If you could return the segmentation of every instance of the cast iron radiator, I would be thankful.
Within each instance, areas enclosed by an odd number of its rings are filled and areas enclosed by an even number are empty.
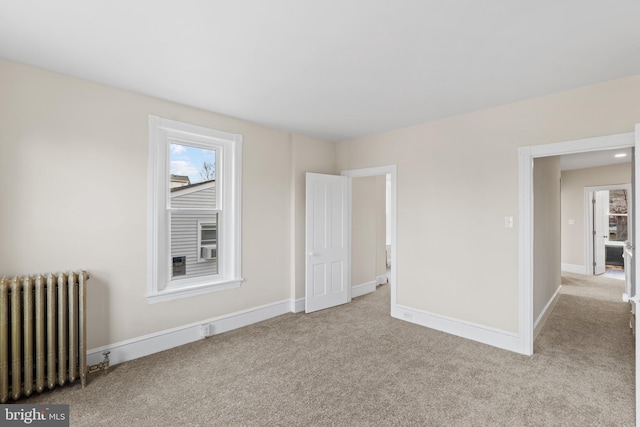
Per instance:
[[[18,277],[3,277],[0,281],[0,402],[4,403],[10,398],[16,400],[23,396],[29,396],[35,391],[39,392],[73,382],[80,378],[83,388],[86,383],[87,368],[86,351],[86,283],[89,277],[85,271]]]

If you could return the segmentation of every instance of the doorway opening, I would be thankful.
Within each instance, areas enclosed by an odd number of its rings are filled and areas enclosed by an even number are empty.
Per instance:
[[[534,319],[541,318],[539,314],[534,312],[534,276],[535,272],[534,259],[534,178],[534,160],[538,158],[546,158],[570,154],[595,152],[604,150],[621,149],[635,146],[635,133],[621,134],[534,146],[523,147],[519,149],[520,169],[519,191],[520,195],[519,264],[520,279],[519,284],[519,322],[521,353],[533,355],[534,333]],[[631,277],[633,272],[637,259],[633,258]],[[539,302],[538,312],[541,306],[545,309],[549,306]],[[630,295],[635,295],[634,289]],[[632,190],[637,192],[637,187]]]
[[[385,213],[384,217],[385,225],[385,250],[383,254],[385,260],[384,262],[387,267],[384,275],[390,286],[391,302],[391,315],[397,317],[397,310],[396,306],[397,302],[397,251],[396,234],[397,230],[396,203],[396,165],[383,166],[370,168],[349,170],[342,171],[341,175],[352,178],[373,177],[380,177],[385,183]],[[382,277],[377,275],[376,280],[378,283],[382,282]]]

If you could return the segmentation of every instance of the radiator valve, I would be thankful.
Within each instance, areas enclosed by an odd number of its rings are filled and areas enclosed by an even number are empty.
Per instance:
[[[102,370],[107,371],[109,367],[109,357],[110,351],[106,351],[102,353],[104,357],[103,361],[99,363],[94,365],[90,365],[88,371],[89,373],[93,373]]]

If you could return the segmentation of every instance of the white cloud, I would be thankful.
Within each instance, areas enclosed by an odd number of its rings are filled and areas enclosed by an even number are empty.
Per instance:
[[[176,144],[171,144],[170,149],[172,155],[175,155],[183,153],[186,151],[186,147],[182,145]]]
[[[170,163],[171,170],[171,174],[178,175],[198,175],[200,170],[188,161],[180,160],[172,160]]]
[[[212,150],[205,150],[203,147],[202,151],[202,155],[205,157],[204,160],[210,163],[213,163],[215,160],[216,152]]]

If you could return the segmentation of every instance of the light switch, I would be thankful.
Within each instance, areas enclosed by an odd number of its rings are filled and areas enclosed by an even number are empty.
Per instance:
[[[505,218],[505,228],[513,228],[513,217],[508,217],[510,216],[506,217]]]
[[[569,225],[573,225],[575,224],[575,220],[573,219],[569,219],[568,222]]]

